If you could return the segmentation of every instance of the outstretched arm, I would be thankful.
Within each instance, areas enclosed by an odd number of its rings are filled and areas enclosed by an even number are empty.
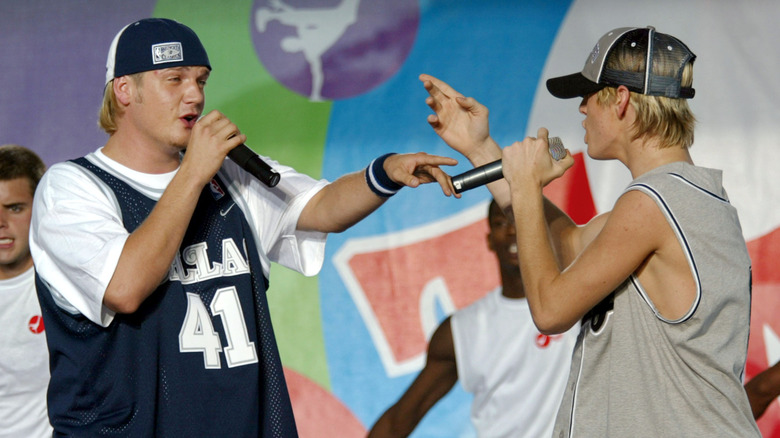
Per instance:
[[[330,232],[342,232],[366,217],[384,203],[388,198],[376,194],[371,188],[366,180],[365,171],[359,171],[341,177],[322,189],[307,203],[302,212],[297,225],[298,229],[311,231]],[[395,185],[415,188],[422,184],[438,182],[447,197],[455,193],[450,178],[440,167],[444,165],[456,165],[458,160],[419,152],[414,154],[397,154],[387,157],[377,173],[383,173]]]
[[[771,403],[780,396],[780,361],[771,367],[758,374],[745,384],[745,388],[755,420],[760,418]]]
[[[442,80],[422,73],[419,77],[429,94],[426,103],[435,113],[428,116],[428,121],[436,133],[452,148],[462,154],[476,167],[502,159],[502,149],[489,134],[488,108],[478,102],[473,98],[464,96]],[[591,232],[578,228],[568,215],[553,204],[547,198],[543,198],[545,216],[549,226],[551,237],[562,266],[567,266],[603,224],[603,218],[589,225]],[[512,215],[509,185],[504,178],[487,185],[497,203],[507,215]],[[574,162],[568,154],[562,163],[566,169]]]
[[[501,148],[489,134],[489,110],[473,98],[464,96],[446,83],[430,75],[423,74],[419,77],[429,94],[425,102],[435,113],[430,115],[427,120],[437,134],[452,148],[463,155],[476,167],[501,159]],[[505,181],[499,180],[487,185],[497,203],[505,212],[509,212],[509,188]]]
[[[451,390],[458,378],[454,348],[450,323],[450,318],[447,318],[434,333],[429,344],[427,361],[425,366],[415,380],[399,400],[382,415],[369,432],[368,438],[399,437],[405,437],[409,435],[429,410],[445,395]]]

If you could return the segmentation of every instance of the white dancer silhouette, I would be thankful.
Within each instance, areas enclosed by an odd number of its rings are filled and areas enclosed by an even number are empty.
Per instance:
[[[259,32],[264,32],[269,21],[278,20],[283,25],[296,27],[298,37],[286,37],[281,42],[281,48],[288,53],[302,52],[310,67],[312,79],[312,87],[310,97],[310,101],[322,101],[321,93],[324,80],[324,73],[322,67],[322,55],[338,41],[349,26],[357,21],[357,12],[360,0],[343,0],[340,5],[332,8],[294,8],[286,4],[281,0],[269,0],[270,8],[259,8],[255,14],[255,24]]]

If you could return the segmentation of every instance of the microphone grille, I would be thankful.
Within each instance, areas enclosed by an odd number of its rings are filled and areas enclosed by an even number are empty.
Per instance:
[[[566,151],[563,145],[562,140],[558,137],[550,137],[548,140],[549,146],[549,150],[550,154],[554,160],[558,161],[566,156]]]

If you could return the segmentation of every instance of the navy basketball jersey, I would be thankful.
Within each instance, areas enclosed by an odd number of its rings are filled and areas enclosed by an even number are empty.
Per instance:
[[[48,397],[50,417],[56,436],[201,437],[296,437],[297,432],[265,295],[268,286],[249,225],[219,177],[215,176],[202,192],[182,244],[166,279],[134,314],[117,314],[109,327],[100,327],[79,314],[74,315],[58,307],[43,281],[37,279],[38,294],[43,311],[51,358],[51,379]],[[73,161],[95,174],[115,192],[125,228],[132,233],[150,213],[156,202],[85,159]]]

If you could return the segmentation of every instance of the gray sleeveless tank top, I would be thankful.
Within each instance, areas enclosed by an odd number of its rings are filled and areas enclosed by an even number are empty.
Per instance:
[[[636,179],[627,187],[626,191],[638,190],[653,198],[675,232],[685,254],[696,285],[696,297],[688,313],[678,320],[667,320],[658,313],[636,277],[632,276],[586,316],[575,349],[568,383],[556,422],[554,437],[627,437],[716,436],[741,437],[760,436],[742,385],[742,376],[746,359],[749,330],[751,295],[751,264],[735,208],[730,203],[721,182],[721,172],[684,163],[672,163],[655,169]]]

